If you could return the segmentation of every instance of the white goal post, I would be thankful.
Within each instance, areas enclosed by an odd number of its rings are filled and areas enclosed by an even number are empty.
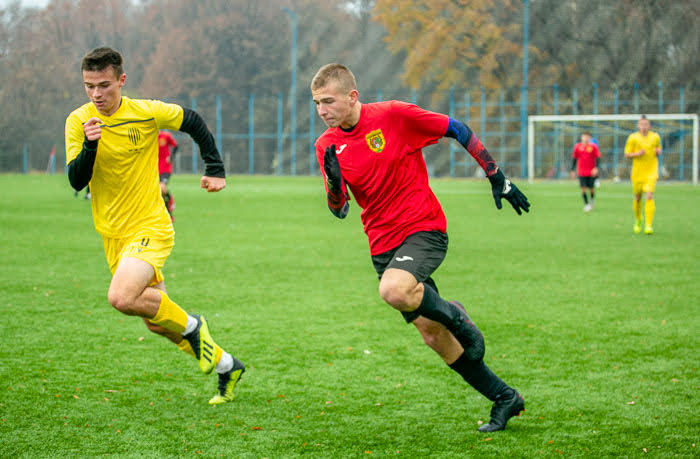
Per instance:
[[[527,158],[528,178],[530,182],[533,182],[535,177],[535,124],[540,123],[567,122],[596,122],[635,121],[641,118],[642,114],[598,115],[587,114],[589,115],[532,115],[528,116],[528,128],[527,132],[528,140],[528,154]],[[688,122],[692,121],[692,183],[697,186],[698,180],[698,153],[699,119],[698,114],[647,114],[645,117],[651,121],[684,121]]]

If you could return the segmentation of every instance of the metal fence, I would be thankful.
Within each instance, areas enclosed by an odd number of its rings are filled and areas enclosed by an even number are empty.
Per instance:
[[[361,99],[364,103],[392,99],[407,101],[467,122],[508,175],[525,177],[527,169],[526,130],[522,114],[613,114],[636,113],[696,113],[700,104],[700,87],[666,87],[659,82],[655,87],[641,87],[637,84],[618,88],[601,88],[596,85],[586,88],[566,88],[555,86],[524,91],[517,87],[499,90],[481,88],[438,92],[407,90],[388,93],[381,90],[361,90]],[[188,100],[169,100],[198,111],[208,122],[229,174],[313,175],[319,174],[313,143],[326,127],[317,116],[310,94],[306,90],[293,105],[285,93],[252,93],[244,97],[227,97],[220,95],[210,95]],[[0,168],[4,172],[63,172],[66,154],[63,145],[63,126],[57,127],[55,142],[51,145],[28,140],[17,152],[6,152]],[[446,139],[424,150],[429,172],[435,176],[464,177],[478,176],[481,172],[476,162],[455,142]],[[174,173],[201,173],[203,169],[196,147],[187,135],[178,132],[174,135],[180,146],[174,162]],[[52,158],[49,153],[55,145],[56,153]],[[522,101],[522,94],[527,94],[527,101]],[[66,107],[67,114],[75,107]]]

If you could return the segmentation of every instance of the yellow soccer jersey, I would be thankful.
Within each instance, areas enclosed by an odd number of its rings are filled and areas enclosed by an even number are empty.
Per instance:
[[[164,205],[159,186],[158,165],[158,137],[159,129],[179,130],[183,120],[183,110],[181,106],[160,101],[122,98],[121,105],[113,115],[108,117],[98,113],[94,104],[90,102],[73,111],[67,118],[65,130],[66,164],[70,163],[81,151],[85,137],[82,125],[94,116],[103,122],[90,185],[92,212],[96,230],[103,236],[111,238],[121,238],[133,235],[144,229],[149,229],[151,236],[166,239],[174,234],[173,226]]]
[[[649,131],[646,136],[642,136],[641,133],[637,132],[630,134],[625,145],[625,153],[632,153],[644,149],[645,153],[641,156],[633,158],[633,163],[631,175],[631,182],[637,182],[658,179],[658,158],[654,149],[661,147],[660,136],[655,132]]]

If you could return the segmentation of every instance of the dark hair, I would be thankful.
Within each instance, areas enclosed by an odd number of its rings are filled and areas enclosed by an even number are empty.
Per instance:
[[[648,120],[646,116],[647,115],[642,114],[640,118],[640,120]]]
[[[591,133],[589,131],[586,131],[582,132],[582,135],[586,135],[592,138],[593,137]]]
[[[101,47],[93,50],[86,54],[82,59],[81,71],[101,71],[111,66],[117,78],[118,78],[123,74],[122,59],[121,55],[116,51],[108,47]]]

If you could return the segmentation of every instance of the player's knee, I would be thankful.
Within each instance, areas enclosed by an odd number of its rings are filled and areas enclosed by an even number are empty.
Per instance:
[[[122,291],[118,289],[110,288],[108,295],[108,301],[112,307],[113,307],[123,314],[132,315],[132,307],[134,302],[134,298]]]
[[[389,279],[385,281],[383,279],[379,286],[379,293],[381,298],[387,303],[393,307],[398,308],[407,305],[409,297],[407,289],[399,282]]]
[[[160,184],[161,194],[166,195],[168,191],[167,186],[164,182],[160,182]]]

